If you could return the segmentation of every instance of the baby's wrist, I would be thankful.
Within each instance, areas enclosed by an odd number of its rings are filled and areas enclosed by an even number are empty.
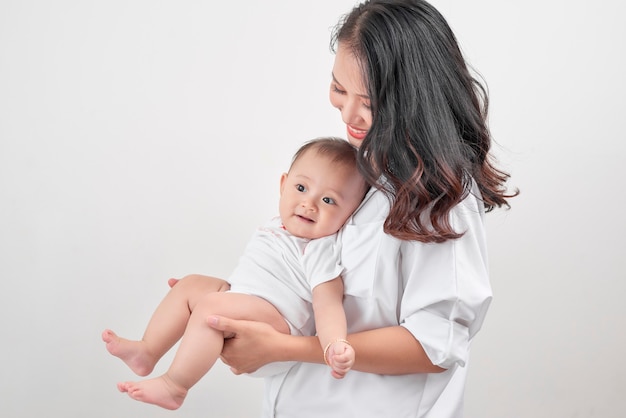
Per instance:
[[[336,343],[342,343],[351,346],[350,342],[348,341],[344,338],[338,338],[328,343],[325,347],[323,353],[324,360],[327,365],[330,366],[328,359],[328,352],[331,347]]]

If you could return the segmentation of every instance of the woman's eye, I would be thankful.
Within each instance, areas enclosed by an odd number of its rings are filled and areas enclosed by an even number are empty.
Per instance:
[[[304,192],[306,189],[303,185],[299,184],[298,185],[297,183],[296,188],[299,192]]]
[[[345,94],[345,91],[338,88],[336,84],[332,84],[332,91],[339,94]]]
[[[334,199],[327,197],[322,198],[322,200],[327,204],[334,205],[336,202],[335,203]]]
[[[332,92],[338,94],[342,95],[346,95],[347,94],[345,90],[341,90],[336,84],[332,84],[331,88]],[[371,104],[368,100],[368,102],[361,103],[363,107],[368,110],[371,110]]]

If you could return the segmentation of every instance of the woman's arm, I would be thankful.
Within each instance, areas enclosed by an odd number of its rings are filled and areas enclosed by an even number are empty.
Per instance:
[[[253,372],[265,364],[280,361],[295,361],[324,364],[323,353],[319,339],[315,337],[292,336],[280,333],[268,324],[253,321],[237,320],[221,317],[213,317],[209,319],[209,326],[232,334],[233,338],[226,340],[222,354],[222,359],[237,374]],[[394,326],[350,334],[348,338],[358,356],[352,369],[364,372],[393,375],[440,372],[445,370],[432,364],[419,342],[404,327]],[[217,292],[228,289],[228,283],[216,278],[197,275],[213,282]],[[178,280],[170,279],[167,284],[174,286]]]
[[[235,335],[226,341],[222,354],[222,359],[231,369],[236,374],[253,372],[265,364],[278,361],[295,361],[324,364],[323,353],[318,337],[293,336],[280,333],[267,324],[253,321],[235,320],[223,317],[210,317],[208,323],[211,327]],[[437,373],[445,370],[432,364],[418,341],[404,327],[394,326],[347,335],[349,340],[358,356],[352,369],[364,372],[393,375],[421,373]]]
[[[446,370],[432,364],[421,345],[408,330],[400,326],[391,326],[352,334],[348,337],[358,353],[357,359],[353,369],[365,372],[390,375],[396,375],[420,373],[438,373]]]

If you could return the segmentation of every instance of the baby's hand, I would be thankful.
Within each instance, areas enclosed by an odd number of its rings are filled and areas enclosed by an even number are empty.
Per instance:
[[[355,360],[355,352],[351,345],[345,340],[338,340],[334,342],[327,348],[325,356],[328,364],[332,368],[331,375],[339,380],[344,377],[354,364]]]

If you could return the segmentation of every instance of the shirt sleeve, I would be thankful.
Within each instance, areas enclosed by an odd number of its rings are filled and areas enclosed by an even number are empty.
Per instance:
[[[401,273],[404,284],[404,292],[402,298],[400,320],[401,325],[410,331],[421,344],[433,364],[447,369],[457,363],[463,367],[466,363],[471,339],[481,327],[492,298],[492,293],[489,281],[487,255],[483,221],[484,213],[482,202],[471,194],[451,212],[451,223],[457,232],[465,232],[461,238],[440,243],[425,244],[413,241],[404,241],[401,246]]]
[[[341,248],[340,242],[337,238],[337,233],[333,235],[312,240],[306,245],[302,259],[302,262],[305,274],[309,281],[311,290],[322,283],[335,279],[342,274],[343,268],[340,262]]]

